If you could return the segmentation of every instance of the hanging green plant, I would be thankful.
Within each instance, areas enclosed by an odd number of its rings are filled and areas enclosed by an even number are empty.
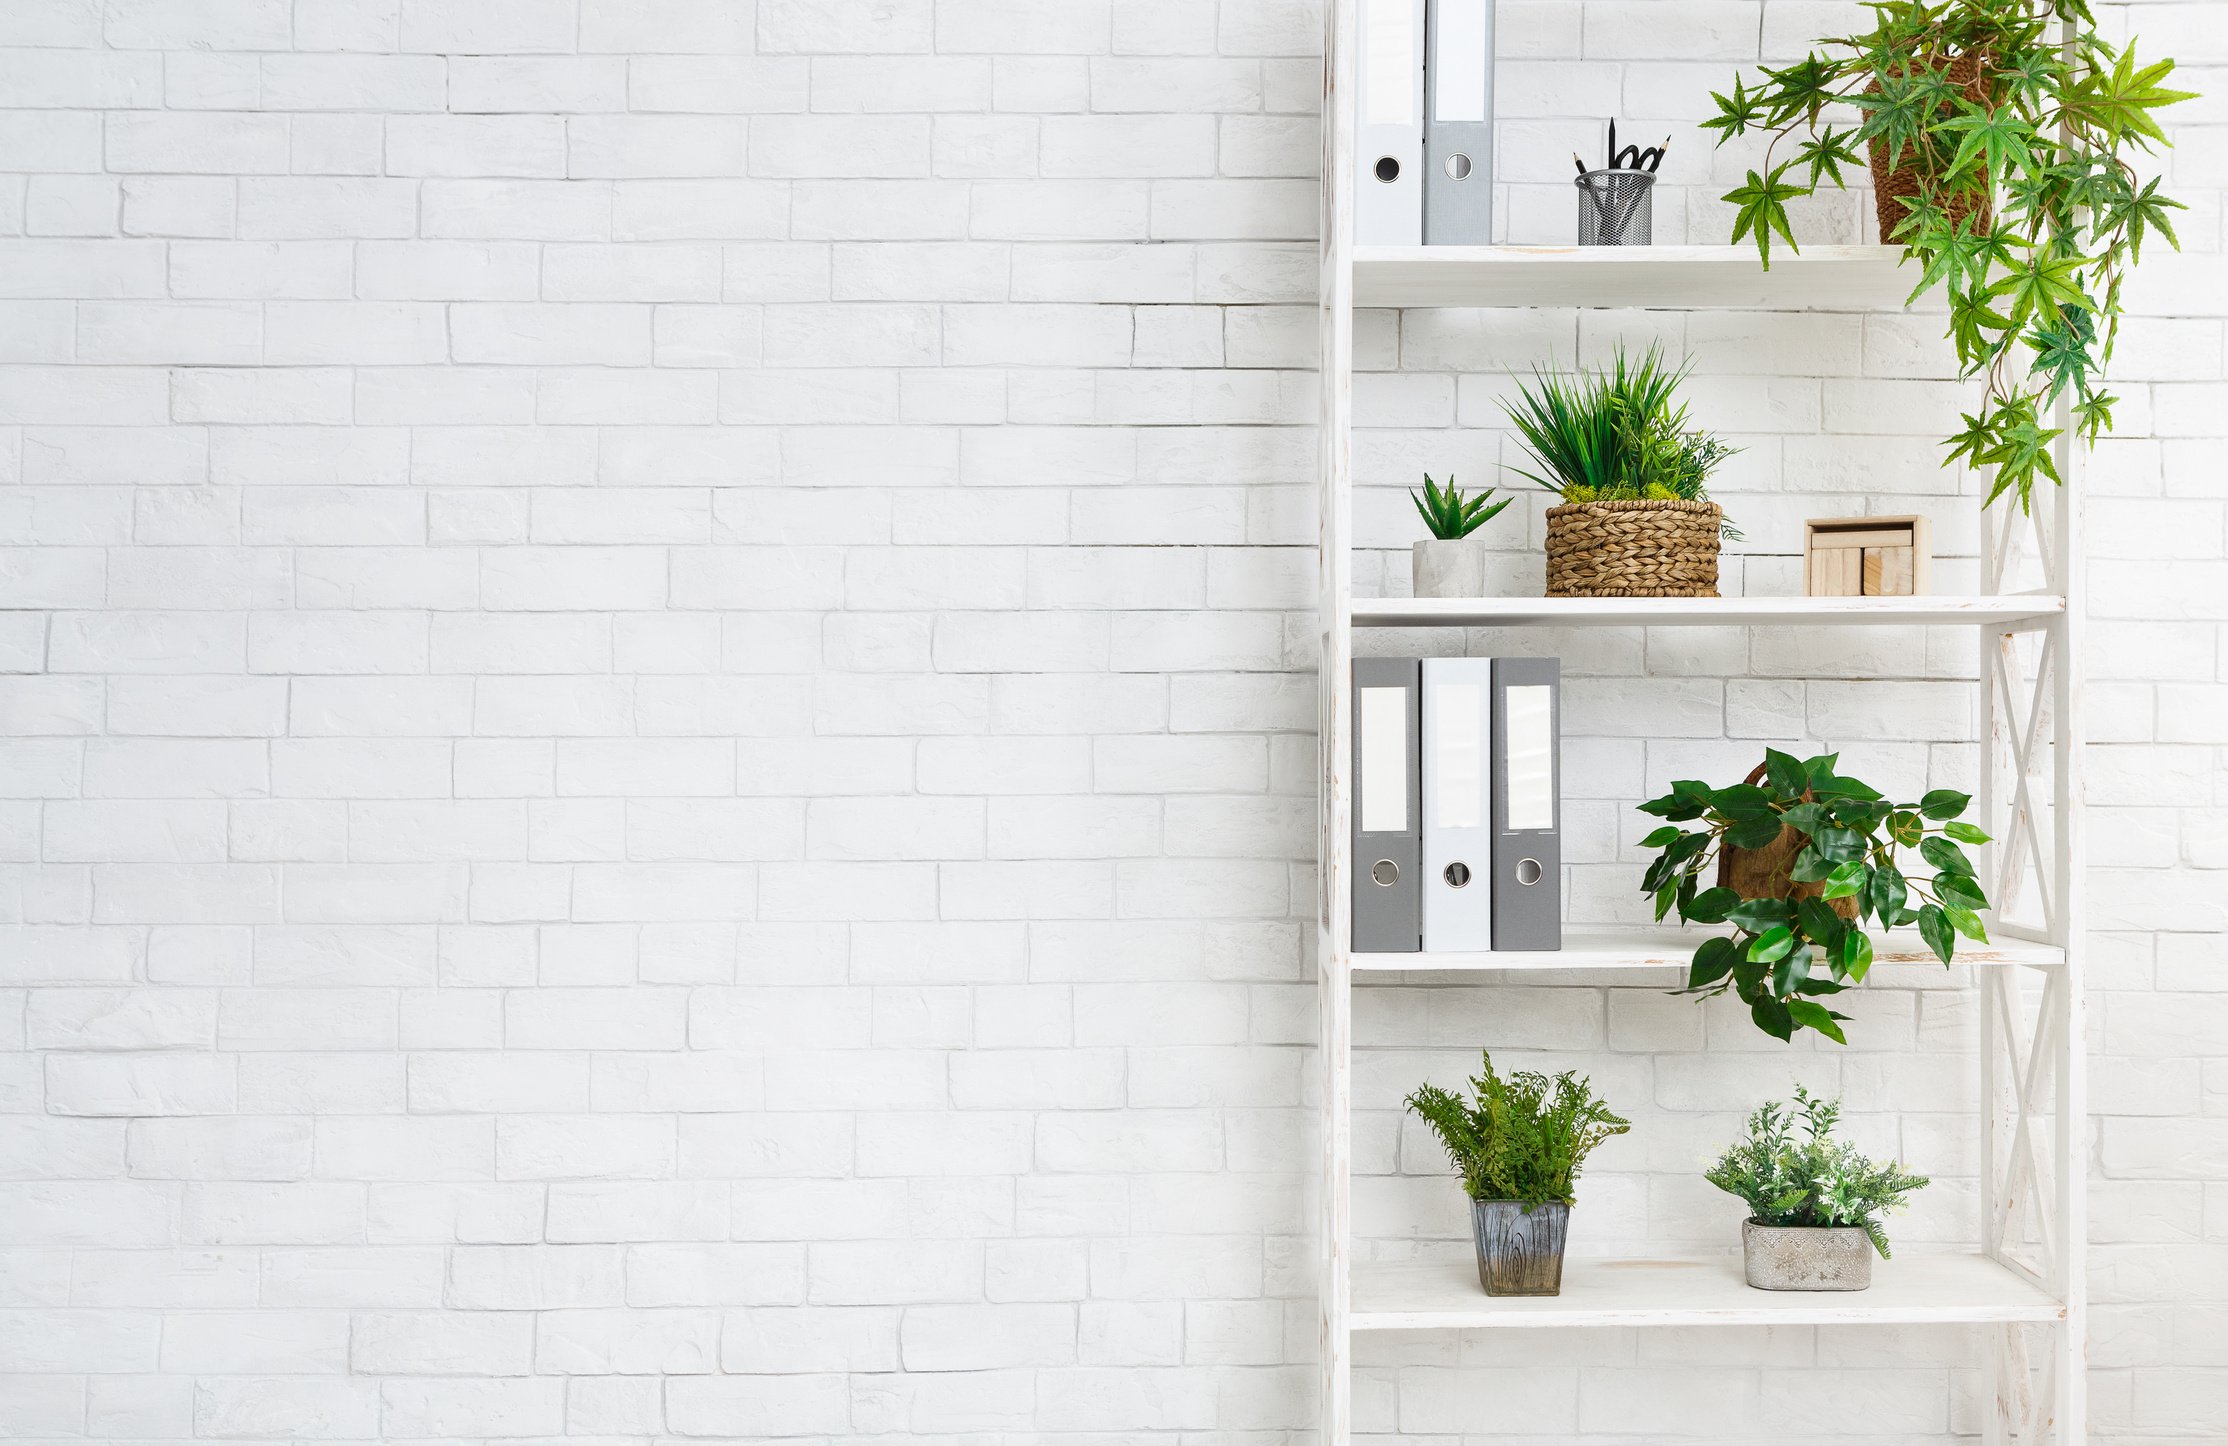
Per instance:
[[[1660,851],[1642,879],[1659,921],[1675,909],[1686,922],[1733,925],[1732,935],[1709,938],[1694,952],[1686,992],[1713,997],[1730,991],[1748,1005],[1756,1026],[1782,1040],[1807,1027],[1845,1044],[1842,1015],[1819,1001],[1864,981],[1875,956],[1866,923],[1887,929],[1914,924],[1931,951],[1947,966],[1959,935],[1984,944],[1988,936],[1977,912],[1989,904],[1963,845],[1989,842],[1982,829],[1960,820],[1971,798],[1952,789],[1931,790],[1915,803],[1892,803],[1870,785],[1838,774],[1836,753],[1803,760],[1768,749],[1765,764],[1742,783],[1716,789],[1691,779],[1674,782],[1670,794],[1637,807],[1668,822],[1642,839],[1642,847]],[[1936,872],[1925,880],[1905,874],[1897,850],[1913,850]],[[1720,866],[1716,886],[1703,888],[1703,870],[1715,858]]]
[[[1732,241],[1752,236],[1766,269],[1774,234],[1796,250],[1786,203],[1845,183],[1844,166],[1872,166],[1883,243],[1898,243],[1924,270],[1909,300],[1941,283],[1949,299],[1949,330],[1964,378],[1985,378],[1981,407],[1946,444],[1945,466],[1961,461],[1996,470],[1988,502],[2011,490],[2025,511],[2038,478],[2059,482],[2049,408],[2070,392],[2076,433],[2089,444],[2111,428],[2114,397],[2101,387],[2120,316],[2123,281],[2153,231],[2179,249],[2168,212],[2184,208],[2137,174],[2130,158],[2170,144],[2150,112],[2193,95],[2164,87],[2173,60],[2143,65],[2102,37],[2086,0],[1888,0],[1867,5],[1876,20],[1869,33],[1821,41],[1825,49],[1783,69],[1760,67],[1764,83],[1750,90],[1741,76],[1704,128],[1718,132],[1718,146],[1757,129],[1771,134],[1761,165],[1723,199],[1738,207]],[[1780,144],[1797,136],[1792,155],[1779,159]],[[2061,44],[2060,22],[2071,23],[2071,45]]]

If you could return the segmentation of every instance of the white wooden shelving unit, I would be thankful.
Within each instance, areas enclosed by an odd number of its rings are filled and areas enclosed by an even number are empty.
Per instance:
[[[1778,257],[1767,275],[1746,248],[1686,246],[1625,250],[1494,247],[1357,249],[1352,243],[1352,76],[1356,0],[1329,0],[1327,15],[1321,247],[1319,1036],[1325,1121],[1322,1162],[1321,1439],[1344,1446],[1351,1433],[1351,1345],[1355,1331],[1630,1326],[1965,1324],[1984,1333],[1984,1441],[2079,1446],[2085,1441],[2085,1047],[2078,653],[2081,635],[2078,478],[2063,406],[2057,462],[2066,486],[2038,491],[2031,517],[2007,502],[1984,515],[1983,595],[1897,599],[1355,599],[1352,590],[1352,342],[1356,307],[1622,306],[1862,311],[1900,307],[1914,279],[1885,247],[1818,247]],[[1746,1289],[1734,1253],[1702,1260],[1570,1260],[1561,1297],[1542,1300],[1485,1297],[1469,1265],[1357,1264],[1351,1211],[1352,995],[1357,976],[1446,971],[1514,977],[1681,969],[1701,932],[1570,929],[1558,954],[1358,955],[1349,949],[1349,669],[1355,629],[1695,626],[1926,626],[1972,630],[1978,663],[1975,734],[1983,750],[1980,802],[1994,843],[1982,865],[1992,882],[1991,948],[1959,951],[1976,980],[1980,1015],[1981,1236],[1966,1253],[1903,1251],[1862,1295],[1780,1295]],[[1898,937],[1883,966],[1920,962],[1916,941]]]

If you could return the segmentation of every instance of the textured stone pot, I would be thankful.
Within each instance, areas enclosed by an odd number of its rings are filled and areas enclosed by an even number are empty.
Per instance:
[[[1753,1288],[1778,1291],[1859,1291],[1869,1288],[1875,1251],[1865,1231],[1858,1227],[1799,1227],[1767,1226],[1750,1219],[1742,1222],[1746,1282]]]
[[[1416,598],[1476,598],[1484,596],[1488,564],[1488,550],[1482,537],[1475,534],[1469,537],[1451,540],[1430,539],[1414,543],[1412,550],[1412,592]]]
[[[1412,545],[1412,597],[1477,598],[1531,598],[1543,595],[1545,555],[1537,549],[1499,548],[1487,545],[1480,534],[1450,542],[1429,540]]]
[[[1481,1286],[1489,1296],[1553,1296],[1559,1294],[1570,1207],[1552,1201],[1527,1210],[1523,1202],[1506,1200],[1472,1201],[1473,1228]]]

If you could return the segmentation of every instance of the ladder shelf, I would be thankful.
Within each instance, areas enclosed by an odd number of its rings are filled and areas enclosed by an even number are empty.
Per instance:
[[[1355,1332],[1573,1327],[1958,1324],[1984,1332],[1982,1438],[1989,1446],[2084,1446],[2086,1439],[2086,1022],[2082,975],[2084,834],[2080,780],[2081,490],[2066,403],[2058,402],[2056,464],[2065,484],[2038,492],[2030,515],[2008,501],[1982,514],[1979,586],[1972,595],[1883,598],[1359,598],[1354,595],[1353,364],[1356,311],[1369,308],[1522,307],[1899,312],[1916,279],[1891,246],[1777,247],[1768,273],[1747,247],[1356,247],[1353,242],[1355,0],[1327,0],[1319,305],[1321,376],[1318,445],[1319,844],[1318,1003],[1324,1137],[1321,1161],[1320,1440],[1348,1446],[1353,1428]],[[1997,907],[1990,944],[1958,951],[1979,1018],[1979,1239],[1960,1252],[1901,1251],[1863,1294],[1779,1294],[1746,1288],[1736,1253],[1701,1258],[1569,1259],[1560,1297],[1523,1300],[1486,1297],[1469,1261],[1367,1261],[1355,1249],[1352,1190],[1355,990],[1375,984],[1577,984],[1676,982],[1705,930],[1571,926],[1558,953],[1358,954],[1349,949],[1349,666],[1359,640],[1375,651],[1445,643],[1389,629],[1729,627],[1971,627],[1980,654],[1976,697],[1980,822],[1994,837],[1981,862]],[[1900,930],[1879,956],[1884,975],[1940,967]]]

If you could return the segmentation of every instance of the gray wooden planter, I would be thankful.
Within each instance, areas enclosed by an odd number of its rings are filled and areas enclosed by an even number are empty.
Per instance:
[[[1777,1291],[1859,1291],[1869,1288],[1875,1251],[1865,1231],[1858,1227],[1803,1227],[1765,1226],[1750,1218],[1742,1223],[1746,1282],[1753,1288]]]
[[[1480,1283],[1488,1296],[1553,1296],[1559,1294],[1570,1207],[1552,1201],[1527,1210],[1523,1202],[1506,1200],[1471,1201]]]

